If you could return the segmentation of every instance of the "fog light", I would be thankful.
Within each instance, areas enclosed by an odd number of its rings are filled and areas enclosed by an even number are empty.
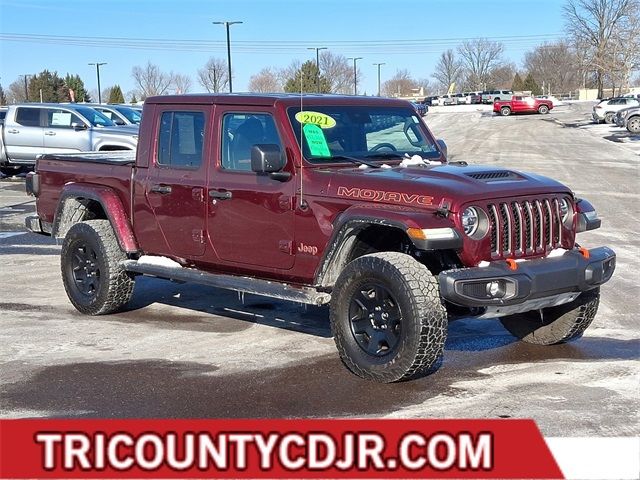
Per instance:
[[[504,297],[505,293],[505,285],[503,281],[495,280],[487,283],[486,288],[487,295],[493,298],[500,298]]]

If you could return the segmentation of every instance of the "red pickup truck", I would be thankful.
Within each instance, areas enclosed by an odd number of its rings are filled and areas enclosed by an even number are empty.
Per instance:
[[[600,227],[595,209],[560,183],[538,175],[490,166],[472,166],[464,162],[447,162],[445,143],[435,139],[409,102],[371,97],[260,95],[157,96],[146,100],[137,152],[46,155],[37,160],[36,171],[27,177],[27,192],[36,196],[37,214],[26,219],[29,230],[62,238],[62,279],[70,301],[81,312],[94,316],[118,311],[131,299],[136,276],[144,275],[203,284],[315,305],[330,304],[330,323],[343,364],[360,377],[383,382],[404,380],[432,372],[443,354],[449,319],[458,317],[499,318],[510,332],[527,342],[547,345],[579,338],[596,315],[600,286],[609,280],[615,268],[615,253],[605,246],[589,250],[576,244],[576,233]]]
[[[494,113],[506,116],[513,114],[526,113],[533,113],[546,114],[553,109],[553,103],[551,100],[535,98],[530,96],[522,96],[514,95],[510,101],[494,101],[493,108]]]

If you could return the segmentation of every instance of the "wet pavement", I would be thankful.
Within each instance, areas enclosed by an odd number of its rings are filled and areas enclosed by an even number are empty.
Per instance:
[[[66,298],[59,275],[59,246],[49,238],[23,232],[23,218],[34,209],[21,180],[0,180],[0,415],[7,417],[376,417],[428,417],[535,418],[546,436],[638,435],[640,333],[636,319],[640,295],[637,226],[638,156],[625,147],[561,125],[556,120],[571,122],[585,114],[578,106],[544,117],[487,117],[479,112],[429,115],[426,121],[438,136],[446,139],[453,159],[503,165],[556,177],[593,202],[603,217],[603,228],[579,240],[588,246],[610,244],[619,254],[618,270],[612,282],[604,288],[600,313],[583,339],[570,344],[548,347],[520,344],[494,320],[457,320],[450,325],[444,361],[434,375],[411,382],[383,386],[356,378],[341,365],[330,334],[326,307],[308,307],[204,287],[142,277],[138,282],[128,312],[102,317],[86,317],[75,311]]]

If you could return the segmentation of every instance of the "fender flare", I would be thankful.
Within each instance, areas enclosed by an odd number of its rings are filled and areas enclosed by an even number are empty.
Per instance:
[[[68,201],[76,201],[79,199],[87,199],[95,201],[101,205],[111,224],[122,250],[127,253],[134,253],[140,251],[132,229],[131,223],[122,203],[116,192],[112,188],[104,186],[89,184],[70,183],[64,186],[57,207],[52,230],[52,236],[58,236],[62,228],[63,232],[66,225],[62,224],[64,212]]]
[[[435,216],[435,210],[419,210],[384,205],[377,205],[372,207],[360,206],[351,207],[336,217],[333,223],[334,228],[316,272],[315,279],[316,285],[326,285],[331,283],[335,276],[332,267],[344,260],[351,250],[359,232],[371,226],[379,226],[395,229],[405,234],[418,250],[442,250],[457,249],[462,247],[462,238],[449,242],[440,242],[436,244],[428,245],[424,240],[415,240],[407,235],[407,229],[412,228],[418,229],[431,228],[455,228],[454,222],[448,218]]]

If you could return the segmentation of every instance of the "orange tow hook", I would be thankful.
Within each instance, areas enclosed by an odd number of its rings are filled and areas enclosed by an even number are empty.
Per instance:
[[[514,271],[518,269],[518,267],[517,262],[513,259],[507,259],[506,262],[509,268],[509,269]]]
[[[590,257],[590,253],[588,249],[584,247],[579,247],[579,251],[585,259],[589,259]]]

